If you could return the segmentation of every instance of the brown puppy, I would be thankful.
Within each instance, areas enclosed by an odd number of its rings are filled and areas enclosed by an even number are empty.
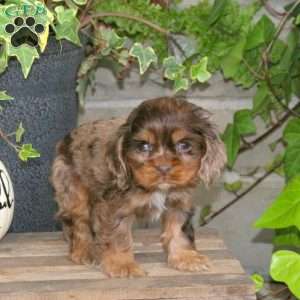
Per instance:
[[[105,273],[111,277],[140,276],[146,274],[135,261],[132,250],[131,225],[136,215],[156,219],[162,216],[162,244],[167,254],[169,265],[179,270],[196,271],[207,267],[207,258],[196,251],[191,220],[193,209],[191,198],[191,191],[201,180],[207,185],[218,176],[226,161],[224,149],[214,126],[209,119],[208,112],[186,101],[173,98],[159,98],[146,101],[133,110],[127,120],[98,121],[82,125],[67,136],[57,146],[57,156],[54,162],[51,176],[59,208],[57,216],[61,219],[65,236],[70,245],[70,258],[77,263],[89,263],[95,260],[100,262]]]

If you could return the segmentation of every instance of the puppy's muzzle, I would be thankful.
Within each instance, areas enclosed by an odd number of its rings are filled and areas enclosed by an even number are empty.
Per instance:
[[[167,164],[162,164],[157,166],[156,165],[156,169],[163,175],[167,175],[171,169],[172,167],[171,165]]]

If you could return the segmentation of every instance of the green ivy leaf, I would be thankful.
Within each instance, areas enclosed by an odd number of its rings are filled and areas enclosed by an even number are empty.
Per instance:
[[[25,133],[25,129],[23,127],[22,122],[20,122],[18,127],[16,131],[16,143],[20,143],[24,133]]]
[[[188,79],[184,78],[176,78],[174,82],[174,88],[175,92],[177,92],[181,90],[188,90],[189,86],[189,82]]]
[[[87,0],[73,0],[75,4],[80,5],[85,5],[87,2]]]
[[[128,65],[129,55],[129,51],[127,49],[123,49],[119,54],[118,61],[121,65],[126,66]]]
[[[245,49],[248,50],[255,48],[259,46],[264,43],[268,43],[272,38],[276,30],[274,25],[272,21],[265,15],[264,14],[249,33],[247,37],[247,40]]]
[[[276,246],[283,246],[296,247],[300,248],[300,231],[294,226],[291,227],[279,229],[276,229],[275,233],[275,237],[273,239],[273,244]]]
[[[94,55],[89,55],[83,60],[80,66],[78,73],[78,77],[81,78],[85,76],[90,70],[97,66],[98,60],[99,62],[99,57],[98,57]]]
[[[289,32],[287,39],[287,47],[283,54],[278,66],[281,72],[282,73],[286,73],[287,75],[290,71],[291,66],[298,58],[297,54],[298,52],[299,32],[299,30],[293,30]]]
[[[207,57],[203,57],[198,63],[191,66],[190,71],[190,76],[192,80],[196,80],[201,83],[203,83],[210,79],[211,75],[211,73],[207,71],[207,67],[208,59]]]
[[[165,69],[164,73],[164,77],[171,80],[174,80],[179,77],[183,76],[183,74],[185,70],[185,66],[179,63],[177,63],[176,58],[173,56],[172,56],[165,58],[163,61],[163,66]]]
[[[76,9],[74,10],[78,11],[78,7],[76,3],[74,2],[76,1],[69,0],[65,0],[66,7],[72,9]]]
[[[40,153],[35,149],[32,146],[32,144],[23,144],[21,148],[18,153],[19,158],[23,161],[27,162],[29,158],[35,158],[40,157]]]
[[[271,58],[271,62],[274,63],[274,64],[279,62],[284,52],[287,48],[286,44],[282,41],[282,40],[278,39],[274,42],[274,44],[272,48],[270,58]]]
[[[300,120],[296,118],[292,118],[288,123],[284,130],[283,134],[283,138],[288,144],[288,145],[285,152],[284,159],[284,168],[287,179],[289,179],[296,175],[300,174]]]
[[[8,59],[7,48],[6,44],[2,44],[1,48],[0,49],[0,74],[4,72],[7,67],[8,63]]]
[[[228,164],[229,167],[232,168],[234,164],[237,157],[240,146],[240,136],[237,127],[232,124],[228,124],[222,137],[223,140],[225,144],[227,154]]]
[[[26,44],[21,45],[17,47],[13,47],[12,45],[9,45],[8,50],[8,54],[11,56],[15,56],[20,63],[21,65],[24,78],[27,78],[33,63],[36,58],[39,58],[39,55],[36,49],[36,48],[30,46]]]
[[[274,169],[274,167],[279,166],[273,171],[277,174],[281,176],[285,176],[283,167],[281,163],[283,160],[283,156],[280,152],[279,154],[277,154],[273,160],[265,165],[264,168],[266,172],[268,172]]]
[[[225,190],[229,191],[230,192],[234,193],[240,190],[241,189],[243,185],[241,180],[240,180],[230,183],[225,182],[224,185]]]
[[[70,8],[65,8],[62,6],[57,6],[55,9],[58,24],[54,27],[54,29],[56,33],[56,37],[58,40],[62,39],[66,39],[75,44],[80,46],[81,44],[78,33],[79,29],[80,23],[76,16],[78,10]]]
[[[6,101],[14,99],[12,98],[14,97],[8,96],[6,91],[0,91],[0,101]]]
[[[5,13],[7,10],[13,10],[15,9],[15,5],[13,4],[3,5],[3,3],[1,3],[0,8],[0,22],[1,26],[0,27],[0,36],[1,44],[9,44],[10,43],[11,35],[10,33],[6,32],[5,27],[5,25],[11,22],[11,18]],[[4,43],[3,42],[4,40]]]
[[[295,252],[286,250],[276,251],[272,256],[270,271],[270,275],[274,280],[286,283],[293,294],[298,298],[300,298],[300,255]]]
[[[265,108],[267,104],[267,97],[269,96],[269,92],[267,87],[266,84],[261,84],[258,88],[255,95],[253,99],[253,106],[252,110],[254,114],[258,114],[262,112]]]
[[[203,219],[204,219],[211,213],[211,209],[212,209],[211,205],[208,205],[204,206],[201,210],[200,218]]]
[[[292,78],[292,91],[299,99],[300,97],[300,77],[294,77],[296,78]],[[1,70],[0,72],[1,74]]]
[[[233,78],[232,78],[236,85],[241,85],[244,89],[248,89],[254,85],[256,81],[255,77],[249,71],[247,66],[243,63],[240,66],[239,70],[235,74]],[[256,63],[257,62],[252,63],[255,65]],[[248,63],[249,65],[249,62]]]
[[[242,109],[244,110],[237,111],[234,115],[234,123],[237,128],[240,135],[247,135],[256,133],[256,127],[254,121],[253,122],[251,111],[247,109]]]
[[[213,7],[211,11],[208,19],[208,23],[210,26],[214,24],[224,13],[224,8],[225,8],[228,1],[229,0],[215,0],[214,3]]]
[[[137,58],[139,63],[140,74],[144,74],[151,64],[152,63],[157,64],[157,57],[152,47],[149,47],[149,46],[145,48],[139,43],[135,43],[131,48],[129,54],[133,57]]]
[[[291,14],[292,17],[297,17],[298,14],[300,14],[300,5],[297,5],[296,7]],[[295,3],[295,1],[290,2],[292,3],[287,4],[284,6],[284,10],[287,12],[291,10],[291,9]]]
[[[0,91],[0,101],[8,101],[14,98],[12,98],[12,97],[6,94],[6,91]],[[0,112],[2,112],[3,108],[4,107],[0,106]]]
[[[200,212],[199,219],[199,223],[200,225],[204,222],[206,217],[211,213],[211,209],[212,209],[211,205],[207,205],[203,207]]]
[[[222,60],[221,65],[225,78],[229,78],[234,77],[234,76],[238,71],[239,70],[241,61],[242,61],[244,48],[246,43],[246,41],[245,37],[242,37]]]
[[[40,1],[33,0],[33,4],[34,2],[36,7],[39,6],[39,9],[40,13],[35,15],[34,18],[35,18],[36,24],[41,24],[45,27],[43,32],[38,34],[38,44],[41,50],[43,53],[46,47],[49,35],[49,28],[51,24],[53,26],[54,17],[54,13],[50,10],[48,8],[45,4]]]
[[[287,179],[291,179],[295,176],[300,175],[300,140],[296,141],[298,142],[293,142],[293,144],[288,146],[285,153],[284,158],[284,168]]]
[[[284,140],[288,143],[289,147],[290,146],[300,141],[300,119],[296,118],[290,119],[284,130],[283,135]]]
[[[264,286],[264,278],[259,274],[256,273],[251,275],[251,278],[255,285],[256,292],[259,292]]]
[[[291,226],[295,226],[300,230],[300,176],[297,176],[291,180],[271,205],[256,222],[255,226],[259,228],[285,228]]]
[[[296,18],[295,23],[297,25],[299,25],[300,23],[300,16],[299,14]]]
[[[106,43],[106,44],[105,48],[102,49],[101,54],[104,55],[109,55],[112,50],[115,49],[119,49],[123,48],[124,44],[126,39],[121,37],[117,35],[115,31],[109,28],[103,28],[100,30],[101,36],[101,37]]]

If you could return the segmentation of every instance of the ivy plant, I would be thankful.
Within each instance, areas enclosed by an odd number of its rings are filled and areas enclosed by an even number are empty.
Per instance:
[[[32,144],[22,144],[23,133],[24,135],[25,131],[25,128],[24,130],[23,126],[20,122],[15,132],[9,134],[5,134],[0,127],[0,138],[1,138],[18,153],[18,157],[23,161],[27,161],[29,160],[27,159],[40,157],[40,153],[35,149],[32,146]],[[11,96],[7,95],[6,91],[0,91],[0,103],[6,101],[10,101],[14,99]],[[4,112],[2,112],[2,107],[0,105],[0,114]],[[12,140],[11,137],[15,137]]]
[[[256,87],[256,92],[251,110],[240,110],[235,113],[232,122],[228,124],[222,137],[226,146],[229,168],[234,169],[235,163],[240,153],[253,149],[262,141],[280,128],[284,127],[282,135],[270,143],[270,148],[273,152],[280,143],[283,149],[280,155],[274,154],[273,162],[266,167],[266,173],[253,184],[238,195],[231,203],[234,203],[272,173],[277,172],[285,177],[286,185],[272,204],[255,223],[256,227],[274,229],[276,234],[273,245],[287,248],[294,247],[295,251],[286,250],[274,251],[270,268],[270,275],[274,280],[286,283],[290,290],[296,297],[300,298],[300,274],[299,269],[300,257],[299,253],[300,247],[300,124],[299,78],[300,62],[299,50],[300,42],[298,16],[300,5],[300,1],[295,1],[289,6],[283,9],[277,26],[268,15],[261,16],[256,22],[252,22],[241,34],[236,44],[231,47],[220,66],[225,78],[230,79],[235,83],[245,88]],[[256,125],[256,118],[260,118],[266,123],[266,130],[261,133],[257,132]],[[289,21],[290,25],[286,39],[282,37],[281,33]],[[258,288],[261,288],[261,281],[255,275],[253,278]],[[215,211],[213,217],[219,214]],[[277,11],[272,8],[272,12]]]

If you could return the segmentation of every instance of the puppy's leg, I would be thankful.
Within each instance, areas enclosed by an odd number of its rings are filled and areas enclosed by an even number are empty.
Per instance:
[[[102,269],[109,277],[138,277],[147,275],[135,261],[132,249],[132,238],[131,227],[134,217],[132,216],[118,217],[117,213],[113,213],[114,208],[104,203],[103,203],[98,205],[94,212],[95,212],[94,231],[95,231],[97,247],[97,255],[100,261]]]
[[[53,170],[51,179],[55,190],[55,197],[59,207],[57,218],[61,220],[63,224],[63,232],[66,239],[69,243],[70,253],[70,257],[73,262],[80,264],[88,264],[93,262],[93,239],[90,227],[90,207],[88,193],[86,189],[78,177],[78,176],[73,173],[71,166],[65,163],[64,157],[61,155],[54,160]]]
[[[72,243],[70,256],[73,262],[81,264],[89,264],[93,262],[93,239],[90,227],[90,209],[88,201],[88,194],[85,188],[76,180],[74,180],[74,183],[70,189],[70,196],[74,204],[72,211]]]
[[[179,208],[169,208],[164,214],[162,219],[163,231],[161,238],[163,247],[167,254],[168,262],[169,266],[182,271],[192,271],[209,270],[209,261],[207,257],[198,253],[195,246],[194,239],[194,231],[191,223],[192,211],[185,211]]]

